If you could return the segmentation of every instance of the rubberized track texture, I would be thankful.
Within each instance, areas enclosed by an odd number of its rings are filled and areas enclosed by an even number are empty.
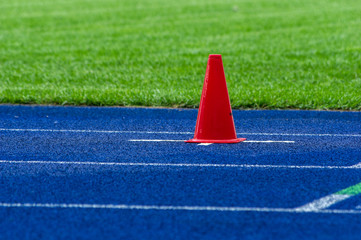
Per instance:
[[[234,144],[190,144],[182,142],[193,137],[198,110],[177,109],[12,106],[2,105],[0,109],[0,239],[220,239],[361,239],[361,112],[293,111],[233,111],[238,137],[248,138],[245,142]]]

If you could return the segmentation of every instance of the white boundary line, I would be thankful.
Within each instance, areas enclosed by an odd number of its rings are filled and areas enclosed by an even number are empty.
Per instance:
[[[361,210],[335,210],[331,209],[319,210],[302,210],[295,208],[271,208],[263,207],[265,208],[249,207],[232,207],[210,206],[183,206],[161,205],[138,205],[116,204],[89,204],[67,203],[6,203],[2,202],[4,203],[0,203],[0,207],[7,208],[65,208],[88,209],[102,209],[125,210],[150,210],[173,211],[208,211],[231,212],[273,212],[280,213],[278,212],[289,213],[310,213],[343,214],[361,214]]]
[[[164,139],[131,139],[127,141],[132,142],[184,142],[187,140],[180,140]]]
[[[361,137],[361,134],[316,134],[298,133],[300,134],[292,133],[238,133],[237,131],[237,135],[241,135],[239,136],[246,135],[256,135],[275,136],[303,136],[320,137]]]
[[[43,164],[66,165],[84,165],[107,166],[131,166],[154,167],[193,167],[216,168],[266,168],[264,169],[271,168],[300,169],[361,169],[361,164],[357,164],[349,166],[328,166],[306,165],[269,165],[247,164],[203,164],[181,163],[156,163],[118,162],[92,162],[86,161],[82,162],[78,161],[39,161],[31,160],[27,161],[19,160],[21,161],[11,160],[0,160],[0,164]]]
[[[102,130],[86,130],[66,129],[12,129],[0,128],[0,131],[20,132],[58,132],[65,133],[63,132],[80,133],[105,133],[116,134],[120,133],[131,134],[137,133],[144,134],[194,134],[191,132],[177,132],[157,131],[130,131]]]
[[[119,133],[132,134],[136,133],[143,134],[192,134],[195,132],[190,132],[156,131],[128,131],[106,130],[88,130],[66,129],[16,129],[4,128],[0,128],[0,131],[21,132],[61,132],[84,133],[111,133],[115,134]],[[253,135],[276,136],[301,136],[322,137],[361,137],[361,134],[320,134],[314,133],[316,134],[298,133],[248,133],[244,132],[242,133],[238,133],[239,136],[246,135]]]
[[[250,140],[246,140],[242,142],[251,143],[295,143],[295,141],[278,141],[268,140],[260,141]]]
[[[300,207],[296,208],[297,210],[309,212],[316,211],[320,210],[325,209],[337,203],[347,199],[355,195],[341,194],[331,194],[329,195],[328,195],[319,199],[315,200]]]
[[[127,141],[134,142],[184,142],[187,140],[182,140],[164,139],[131,139]],[[275,141],[271,140],[259,141],[249,140],[245,140],[244,143],[295,143],[295,141]],[[203,144],[198,144],[201,145],[207,146],[213,143],[201,143]]]

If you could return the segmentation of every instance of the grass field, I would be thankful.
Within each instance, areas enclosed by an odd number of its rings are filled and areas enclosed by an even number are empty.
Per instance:
[[[357,0],[288,0],[199,0],[195,1],[145,0],[141,1],[125,0],[53,0],[20,0],[8,1],[0,0],[0,103],[20,103],[90,105],[132,105],[196,107],[199,103],[208,54],[213,53],[222,54],[231,101],[234,108],[290,108],[313,109],[361,109],[361,1]]]

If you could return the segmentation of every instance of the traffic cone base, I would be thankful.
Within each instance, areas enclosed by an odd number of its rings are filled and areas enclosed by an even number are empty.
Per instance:
[[[189,143],[236,143],[244,141],[246,138],[237,138],[235,129],[233,116],[228,93],[221,55],[211,54],[209,57],[204,81],[203,88],[198,114],[194,137],[194,138],[185,142]]]
[[[246,140],[246,138],[237,138],[235,139],[219,140],[202,139],[191,139],[184,142],[188,143],[238,143]]]

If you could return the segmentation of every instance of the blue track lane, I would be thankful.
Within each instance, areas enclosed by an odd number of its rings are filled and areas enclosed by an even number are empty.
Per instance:
[[[238,137],[245,137],[250,141],[294,141],[294,143],[266,143],[244,142],[239,144],[202,146],[180,142],[136,142],[128,141],[143,139],[186,140],[192,138],[198,110],[170,109],[6,106],[0,107],[0,239],[9,239],[186,239],[361,239],[361,197],[357,194],[318,211],[295,211],[296,208],[361,182],[361,147],[361,112],[281,111],[233,111]]]

